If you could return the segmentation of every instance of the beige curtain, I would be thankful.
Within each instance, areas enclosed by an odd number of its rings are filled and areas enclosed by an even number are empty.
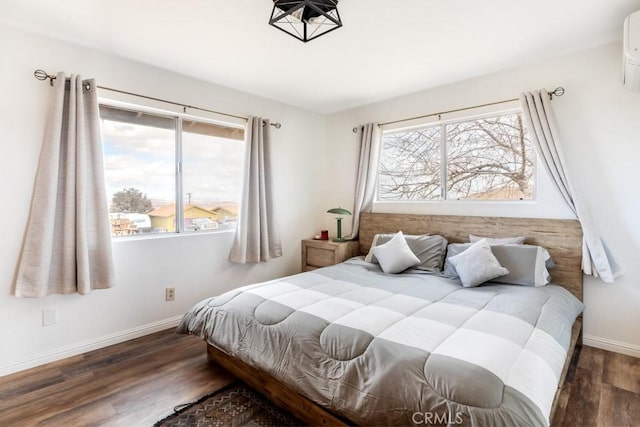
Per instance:
[[[357,240],[359,231],[359,212],[371,212],[372,210],[376,187],[380,149],[380,128],[378,124],[370,123],[365,125],[361,129],[360,148],[353,215],[352,222],[352,233],[345,239],[352,240]]]
[[[247,123],[246,136],[247,147],[244,165],[244,180],[243,191],[234,242],[230,254],[230,261],[243,264],[250,263],[266,262],[273,258],[282,256],[282,249],[274,212],[272,190],[270,134],[270,124],[268,120],[250,116]]]
[[[80,76],[73,76],[67,81],[64,73],[59,73],[54,81],[53,96],[38,167],[31,207],[21,259],[19,264],[15,292],[17,297],[41,297],[51,294],[89,293],[92,289],[107,288],[114,285],[114,271],[112,258],[110,230],[104,179],[104,172],[99,115],[95,84],[93,80],[83,81]]]
[[[575,190],[570,179],[559,140],[559,133],[553,117],[549,93],[544,90],[523,93],[520,99],[530,136],[538,154],[538,158],[542,163],[553,182],[567,204],[572,210],[580,222],[583,232],[582,270],[586,274],[601,278],[605,282],[609,283],[614,282],[614,274],[612,270],[612,262],[593,223],[590,213]]]

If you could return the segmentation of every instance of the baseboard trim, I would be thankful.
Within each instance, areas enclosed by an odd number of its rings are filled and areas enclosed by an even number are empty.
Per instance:
[[[595,336],[585,335],[583,337],[583,344],[589,346],[598,348],[640,358],[640,346]]]
[[[54,350],[31,359],[7,366],[0,367],[0,377],[70,357],[140,337],[171,328],[177,326],[183,316],[181,315],[171,318],[162,320],[126,330],[107,335],[102,337]]]

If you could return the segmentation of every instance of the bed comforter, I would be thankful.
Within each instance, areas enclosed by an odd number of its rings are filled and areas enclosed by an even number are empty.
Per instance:
[[[361,425],[406,425],[435,424],[497,426],[548,426],[552,404],[567,353],[573,323],[583,308],[583,304],[563,288],[553,285],[537,288],[508,285],[487,285],[475,288],[462,288],[458,282],[437,275],[412,273],[396,275],[383,274],[377,265],[354,259],[338,265],[237,289],[200,302],[187,313],[178,328],[178,332],[198,335],[225,352],[265,371],[331,411]]]

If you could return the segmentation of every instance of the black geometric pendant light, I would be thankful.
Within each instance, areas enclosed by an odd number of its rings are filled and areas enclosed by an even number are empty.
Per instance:
[[[338,0],[274,0],[274,5],[269,24],[306,43],[307,42],[341,27],[342,23],[337,8]]]

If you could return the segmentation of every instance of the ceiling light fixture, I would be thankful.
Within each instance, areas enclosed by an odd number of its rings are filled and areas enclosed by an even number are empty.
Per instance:
[[[337,8],[338,0],[273,0],[274,5],[269,24],[306,43],[307,42],[330,32],[343,26]]]

